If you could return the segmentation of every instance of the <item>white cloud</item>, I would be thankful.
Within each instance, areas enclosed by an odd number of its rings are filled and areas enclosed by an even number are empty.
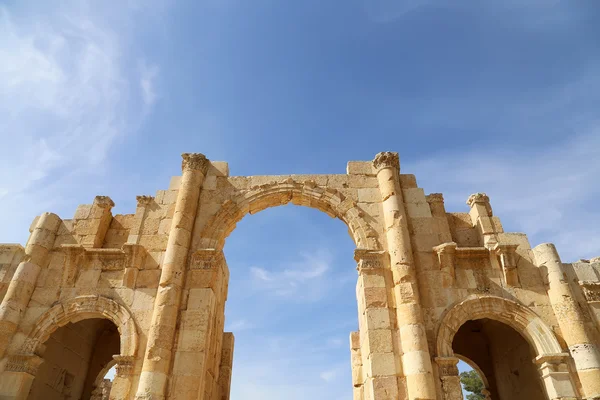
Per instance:
[[[302,253],[299,257],[299,261],[286,264],[281,271],[277,266],[271,269],[259,267],[251,267],[250,272],[256,289],[261,291],[265,290],[277,296],[311,301],[318,300],[324,292],[324,283],[327,278],[327,273],[330,269],[332,258],[331,253],[327,250],[322,249],[312,254]]]
[[[145,61],[141,61],[140,66],[140,85],[142,92],[142,97],[145,105],[149,107],[153,105],[157,99],[157,95],[155,87],[158,74],[159,70],[157,65],[148,65]]]
[[[320,378],[327,382],[329,382],[336,378],[338,374],[338,371],[335,369],[329,369],[331,370],[327,370],[320,373]]]
[[[443,154],[408,165],[405,171],[409,170],[420,177],[419,185],[433,192],[443,192],[446,200],[446,210],[450,212],[468,211],[465,201],[469,194],[480,191],[486,192],[490,197],[492,207],[495,215],[500,217],[506,230],[527,233],[533,246],[546,241],[555,243],[565,262],[600,255],[600,212],[595,207],[597,197],[600,193],[600,160],[596,154],[600,144],[600,124],[579,136],[565,138],[563,143],[551,147],[543,146],[518,152],[508,149],[493,152],[483,151],[471,151]]]
[[[159,69],[155,66],[149,66],[141,72],[146,90],[139,95],[132,91],[132,81],[127,66],[129,62],[123,52],[131,28],[125,28],[124,19],[132,11],[127,7],[102,6],[90,1],[65,1],[53,5],[37,4],[33,7],[27,7],[25,2],[13,7],[0,6],[0,112],[3,116],[0,126],[0,137],[5,151],[0,159],[0,196],[3,202],[0,218],[3,222],[0,228],[0,242],[25,239],[26,228],[16,234],[13,227],[27,227],[35,214],[50,209],[56,211],[70,188],[91,185],[102,176],[110,149],[130,131],[132,126],[138,126],[143,114],[136,105],[136,99],[143,96],[143,100],[152,103],[157,97],[154,83]]]

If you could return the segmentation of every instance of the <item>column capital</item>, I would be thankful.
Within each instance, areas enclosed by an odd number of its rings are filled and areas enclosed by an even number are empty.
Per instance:
[[[154,196],[146,195],[138,195],[137,197],[136,195],[137,205],[138,207],[142,206],[146,206],[151,204],[155,199]]]
[[[400,167],[399,162],[399,156],[397,152],[379,152],[375,157],[373,161],[373,166],[378,173],[382,169],[387,168],[391,168],[399,171]]]
[[[34,354],[18,354],[10,357],[6,366],[6,371],[17,372],[24,372],[30,375],[35,376],[39,367],[43,361],[42,358]]]
[[[120,377],[126,377],[132,374],[133,370],[134,358],[133,356],[124,356],[119,354],[117,355],[113,355],[113,358],[116,362],[116,375]]]
[[[385,258],[387,255],[387,251],[378,251],[363,249],[356,249],[354,253],[354,257],[357,262],[357,269],[359,272],[359,274],[369,270],[382,270],[385,266]]]
[[[94,199],[93,204],[101,208],[108,209],[110,209],[115,206],[115,204],[112,199],[108,196],[96,196]]]
[[[427,203],[444,203],[443,193],[432,193],[427,195],[426,194],[426,199]]]
[[[208,169],[210,163],[204,154],[198,153],[182,153],[182,171],[192,170],[196,170],[201,171],[205,175]]]
[[[459,361],[458,357],[435,357],[435,361],[439,368],[440,374],[441,377],[450,376],[459,376],[459,371],[457,366]]]

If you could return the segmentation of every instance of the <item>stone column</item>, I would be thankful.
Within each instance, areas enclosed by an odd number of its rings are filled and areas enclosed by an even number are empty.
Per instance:
[[[135,360],[133,356],[124,356],[119,354],[112,357],[116,362],[116,373],[110,389],[109,400],[117,400],[129,398],[133,377],[133,371]]]
[[[373,163],[376,170],[381,194],[386,236],[392,272],[402,359],[403,372],[406,379],[408,399],[432,400],[436,398],[436,393],[431,362],[420,303],[416,272],[412,252],[411,239],[409,233],[407,216],[403,201],[402,191],[399,180],[399,159],[397,153],[383,152],[376,155]]]
[[[389,280],[386,276],[390,272],[386,267],[386,253],[382,251],[375,251],[356,249],[355,258],[358,263],[359,278],[357,284],[357,293],[359,320],[359,336],[352,339],[358,339],[359,343],[352,343],[353,348],[358,345],[360,350],[362,368],[354,369],[353,373],[360,371],[360,376],[354,376],[354,379],[360,379],[360,382],[354,381],[354,397],[361,396],[369,400],[389,400],[401,398],[405,398],[404,387],[399,381],[400,372],[397,367],[397,352],[394,347],[393,321],[390,317],[390,301],[388,300]]]
[[[541,356],[538,356],[534,361],[537,365],[545,388],[549,399],[552,400],[576,400],[577,396],[570,378],[569,370],[566,363],[569,356],[568,352]]]
[[[197,153],[183,153],[181,185],[177,197],[174,214],[162,267],[161,275],[153,312],[151,325],[148,334],[147,347],[137,392],[136,399],[164,399],[170,370],[176,325],[182,296],[183,280],[195,217],[201,188],[208,168],[209,162],[204,155]]]
[[[23,260],[18,266],[12,278],[7,291],[0,305],[0,360],[4,355],[7,348],[19,324],[33,293],[40,270],[48,265],[48,253],[53,247],[56,236],[61,220],[57,215],[50,213],[44,213],[38,218],[25,249],[25,256]]]
[[[460,381],[459,371],[457,366],[459,359],[455,357],[438,357],[435,359],[439,372],[442,385],[443,400],[463,400],[462,391],[462,387]]]
[[[578,373],[585,398],[591,398],[600,397],[600,357],[597,346],[585,328],[585,318],[573,294],[565,273],[562,269],[562,262],[553,244],[546,243],[539,245],[533,249],[537,265],[541,269],[542,275],[547,286],[548,296],[557,319],[563,336],[567,344]]]

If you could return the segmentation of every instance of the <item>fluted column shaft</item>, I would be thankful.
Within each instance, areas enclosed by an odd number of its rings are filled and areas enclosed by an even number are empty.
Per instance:
[[[409,399],[432,400],[436,398],[435,384],[432,372],[432,366],[420,304],[418,286],[406,213],[399,178],[399,161],[397,153],[385,152],[377,155],[374,162],[381,194],[387,244],[392,272],[402,359],[403,373],[406,379],[407,390]]]
[[[50,213],[43,213],[39,218],[25,248],[25,258],[18,266],[12,278],[7,291],[0,305],[0,359],[4,356],[7,348],[20,322],[24,312],[30,300],[35,287],[40,270],[48,264],[48,252],[52,249],[61,220],[57,215]]]
[[[137,392],[136,399],[164,399],[170,370],[175,333],[183,286],[183,282],[191,238],[200,192],[207,170],[209,162],[202,153],[190,154],[184,153],[183,156],[181,185],[179,190],[163,263],[161,275],[153,312],[151,325],[148,334],[147,347]]]
[[[547,285],[548,296],[562,333],[576,366],[585,398],[593,398],[600,397],[600,355],[596,344],[585,328],[585,321],[582,311],[579,307],[562,268],[562,263],[554,244],[546,243],[537,246],[533,249],[538,267],[542,270],[542,274]]]

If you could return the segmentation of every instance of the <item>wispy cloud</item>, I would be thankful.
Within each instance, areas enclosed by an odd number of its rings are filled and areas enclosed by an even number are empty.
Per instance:
[[[320,298],[323,293],[322,289],[324,288],[323,281],[330,268],[332,257],[331,253],[327,250],[321,249],[313,254],[303,253],[299,255],[299,261],[284,265],[281,271],[277,265],[268,269],[260,267],[251,267],[250,271],[254,284],[258,290],[266,290],[278,296],[303,300],[316,300]]]
[[[27,226],[35,212],[56,208],[67,189],[97,179],[104,168],[99,168],[106,160],[113,145],[131,131],[131,127],[139,125],[142,114],[136,104],[141,97],[146,105],[151,105],[157,98],[154,82],[158,72],[157,66],[147,66],[141,71],[142,89],[138,92],[127,66],[129,61],[124,54],[125,43],[131,29],[112,22],[133,11],[127,7],[101,7],[87,1],[65,1],[51,6],[43,5],[32,7],[0,7],[0,112],[3,116],[0,126],[0,136],[6,149],[0,162],[0,193],[3,203],[0,219],[4,221],[1,229],[11,228],[11,232],[0,230],[0,241],[22,239],[21,235],[14,237],[13,226]]]
[[[234,332],[234,333],[246,330],[252,329],[254,327],[253,326],[250,322],[245,319],[238,319],[231,322],[227,322],[225,327],[225,331]]]
[[[140,85],[142,92],[142,96],[144,103],[147,107],[151,107],[157,99],[157,95],[155,86],[156,84],[156,80],[159,71],[158,66],[154,65],[148,65],[146,61],[140,61]]]

